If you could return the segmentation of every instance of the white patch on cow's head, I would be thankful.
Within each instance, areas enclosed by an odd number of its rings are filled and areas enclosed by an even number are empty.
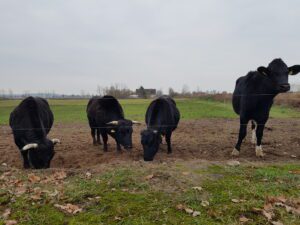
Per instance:
[[[260,146],[256,146],[255,153],[256,151],[256,156],[259,157],[264,157],[265,153],[264,155],[261,144]]]
[[[240,152],[235,148],[234,148],[231,154],[233,156],[239,156]]]

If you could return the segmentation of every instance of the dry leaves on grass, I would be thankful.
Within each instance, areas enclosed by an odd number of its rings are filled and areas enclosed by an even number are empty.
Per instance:
[[[179,211],[184,211],[188,214],[193,216],[194,217],[200,216],[201,213],[198,211],[194,211],[193,209],[189,208],[182,204],[178,204],[176,207],[176,209],[181,210]]]
[[[279,221],[272,221],[275,216],[275,215],[274,211],[275,207],[280,207],[285,208],[286,212],[289,213],[293,214],[297,216],[300,216],[300,199],[287,199],[287,198],[283,196],[279,196],[277,197],[267,197],[266,200],[265,204],[263,208],[263,209],[254,208],[253,210],[256,212],[260,213],[269,221],[273,224],[278,225],[283,224]]]
[[[56,171],[56,172],[47,177],[45,177],[47,178],[40,183],[46,184],[49,183],[57,183],[64,180],[64,179],[68,177],[67,176],[66,172],[62,171]]]
[[[69,204],[63,205],[55,204],[54,206],[59,209],[66,213],[75,215],[76,214],[82,212],[82,208],[79,207],[79,206],[71,204],[67,203]]]

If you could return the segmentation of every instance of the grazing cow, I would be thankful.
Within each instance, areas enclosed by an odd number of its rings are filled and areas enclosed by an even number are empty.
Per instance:
[[[261,66],[255,71],[251,71],[245,76],[241,77],[237,80],[232,102],[234,110],[240,117],[240,128],[238,141],[232,153],[233,157],[239,155],[242,142],[246,135],[248,122],[251,120],[252,124],[252,140],[253,144],[256,144],[256,156],[263,157],[264,155],[261,144],[265,125],[269,117],[269,113],[272,106],[274,97],[280,93],[286,92],[290,90],[290,84],[288,83],[289,75],[295,75],[300,72],[300,65],[289,67],[280,59],[275,59],[266,67]]]
[[[104,143],[104,151],[107,151],[107,146],[108,134],[115,139],[117,146],[117,150],[120,151],[121,149],[121,145],[127,150],[132,149],[132,131],[133,133],[132,124],[140,124],[136,121],[133,121],[125,119],[123,110],[117,99],[112,96],[105,96],[103,97],[95,97],[90,100],[87,106],[87,114],[91,130],[91,134],[93,139],[93,144],[101,144],[100,137],[100,133]],[[97,132],[97,141],[95,136]]]
[[[50,167],[50,163],[55,153],[54,150],[54,145],[61,142],[57,139],[48,140],[47,136],[53,124],[53,115],[48,103],[45,99],[40,98],[28,97],[21,102],[14,110],[10,115],[10,120],[9,122],[13,132],[14,138],[16,144],[20,150],[23,157],[24,163],[24,168],[30,168],[37,169],[48,168]]]
[[[171,142],[171,137],[172,133],[177,127],[178,123],[180,119],[180,114],[178,109],[177,109],[175,101],[169,97],[163,96],[159,98],[151,102],[151,103],[147,110],[145,120],[147,125],[147,129],[141,132],[141,143],[143,147],[144,151],[144,161],[153,161],[154,157],[157,152],[162,141],[162,136],[164,136],[168,146],[168,154],[172,153]]]

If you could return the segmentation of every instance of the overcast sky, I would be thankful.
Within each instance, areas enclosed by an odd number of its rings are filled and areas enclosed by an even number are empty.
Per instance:
[[[261,65],[266,65],[274,58],[281,57],[289,66],[300,63],[300,0],[204,0],[190,0],[182,1],[160,0],[105,1],[97,0],[25,0],[0,0],[0,89],[12,89],[15,93],[47,91],[54,91],[58,93],[78,93],[82,90],[92,93],[96,92],[97,85],[106,86],[115,83],[121,83],[132,89],[142,85],[146,88],[161,88],[165,90],[172,86],[179,91],[185,83],[192,90],[198,88],[202,90],[220,90],[232,91],[236,79]],[[300,83],[300,75],[291,79],[291,83]]]

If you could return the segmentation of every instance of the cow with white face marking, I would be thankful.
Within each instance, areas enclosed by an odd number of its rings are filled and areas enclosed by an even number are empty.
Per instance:
[[[233,157],[239,155],[242,142],[246,135],[247,131],[247,124],[251,119],[252,125],[252,143],[256,144],[256,156],[263,157],[264,155],[261,144],[265,125],[269,117],[269,113],[276,95],[286,92],[290,90],[289,77],[291,75],[295,75],[300,72],[300,65],[289,67],[280,59],[275,59],[266,67],[261,66],[255,71],[251,71],[245,76],[241,77],[237,80],[232,102],[234,110],[240,117],[240,129],[237,143],[232,153]]]
[[[107,151],[107,147],[108,135],[115,139],[117,146],[117,150],[120,151],[121,149],[121,144],[126,150],[130,150],[132,147],[132,131],[133,133],[132,124],[139,124],[139,122],[125,119],[123,110],[117,99],[112,96],[105,96],[103,97],[95,97],[90,100],[87,106],[87,116],[88,118],[94,145],[101,144],[100,136],[101,134],[104,144],[104,151]],[[97,140],[96,137],[96,133],[97,135]]]
[[[144,161],[152,161],[157,152],[162,141],[162,136],[166,136],[165,137],[168,147],[168,155],[172,152],[171,144],[171,140],[172,132],[176,129],[180,119],[180,114],[178,109],[177,109],[175,101],[171,98],[167,96],[163,96],[153,101],[152,101],[146,112],[146,119],[147,129],[141,132],[141,141],[144,151]]]
[[[13,131],[14,139],[16,144],[20,150],[23,157],[23,164],[24,168],[31,168],[36,169],[49,168],[52,159],[55,153],[54,150],[54,145],[61,142],[57,139],[48,140],[47,136],[53,124],[54,119],[48,103],[45,99],[40,98],[28,97],[21,102],[13,111],[10,116],[10,125]]]

